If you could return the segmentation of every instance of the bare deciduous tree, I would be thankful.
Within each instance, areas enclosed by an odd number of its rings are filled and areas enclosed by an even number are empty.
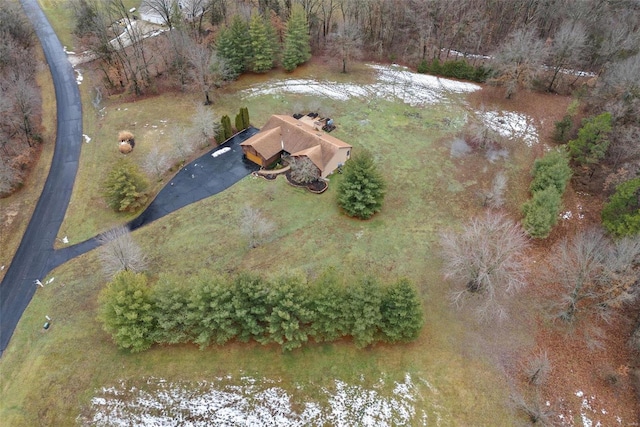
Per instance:
[[[291,169],[291,178],[295,183],[307,184],[316,181],[320,178],[320,171],[316,165],[306,156],[297,156],[289,158]]]
[[[111,279],[117,273],[124,270],[127,271],[140,272],[146,269],[147,265],[146,257],[139,246],[135,243],[129,231],[126,226],[122,226],[110,230],[102,234],[98,238],[99,242],[103,245],[99,253],[99,258],[103,265],[103,269],[106,275]]]
[[[196,151],[197,145],[197,139],[193,134],[192,130],[179,126],[169,129],[168,135],[173,148],[173,159],[179,161],[183,161],[187,159]]]
[[[595,313],[607,321],[617,307],[637,299],[639,291],[638,287],[640,264],[640,237],[636,236],[613,241],[608,238],[598,229],[590,229],[579,233],[571,238],[566,238],[554,247],[548,258],[546,265],[546,281],[560,285],[562,290],[553,305],[556,316],[567,322],[574,322],[580,313]]]
[[[18,171],[15,170],[7,160],[4,154],[0,152],[0,197],[6,194],[9,194],[20,177]]]
[[[338,30],[332,33],[329,38],[329,48],[332,53],[332,55],[340,59],[342,63],[342,72],[347,73],[347,64],[353,60],[362,57],[363,37],[358,27],[344,23],[338,28]]]
[[[155,13],[160,16],[165,25],[172,29],[182,17],[179,9],[177,0],[143,0],[140,6],[141,9],[146,9]]]
[[[550,49],[550,57],[548,63],[552,71],[547,90],[552,91],[557,83],[558,78],[561,74],[564,68],[570,67],[575,69],[582,65],[582,59],[585,52],[587,37],[586,31],[581,24],[574,22],[565,22],[554,36]]]
[[[195,112],[192,117],[192,124],[193,134],[197,139],[199,144],[203,146],[207,146],[215,136],[221,126],[220,121],[215,115],[214,111],[211,108],[201,104],[197,104],[195,108]]]
[[[254,248],[265,242],[270,236],[276,228],[275,223],[264,216],[259,209],[248,206],[245,206],[242,211],[240,221],[241,233],[247,238],[249,247]]]
[[[480,195],[482,202],[483,206],[492,208],[496,209],[500,208],[504,205],[505,201],[504,197],[504,193],[506,189],[507,181],[507,176],[500,170],[495,176],[492,182],[491,189],[481,192]]]
[[[156,178],[160,178],[169,168],[171,165],[171,161],[168,155],[161,150],[157,145],[154,145],[148,154],[143,161],[142,168],[146,173]]]
[[[441,235],[442,253],[445,265],[445,277],[451,281],[454,288],[451,299],[458,308],[471,299],[475,305],[474,310],[481,319],[497,318],[501,319],[506,317],[504,303],[507,298],[525,285],[527,268],[523,260],[524,252],[528,246],[528,240],[522,227],[501,214],[490,212],[481,218],[475,218],[459,232],[448,231]]]
[[[517,91],[519,87],[530,87],[533,80],[537,76],[542,72],[542,66],[547,54],[547,49],[544,42],[537,37],[534,29],[518,29],[512,33],[506,41],[499,48],[494,57],[494,66],[498,72],[498,76],[495,81],[499,84],[504,85],[506,89],[506,97],[511,98]]]

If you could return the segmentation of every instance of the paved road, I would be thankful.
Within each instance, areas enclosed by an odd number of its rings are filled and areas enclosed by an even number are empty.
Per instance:
[[[35,0],[21,0],[24,10],[34,26],[36,33],[42,45],[55,87],[57,107],[57,130],[55,150],[50,171],[43,190],[16,254],[0,286],[0,354],[4,351],[23,312],[30,301],[36,289],[35,280],[46,276],[48,259],[52,255],[54,241],[65,214],[70,198],[77,170],[82,138],[82,105],[73,70],[64,52],[61,44]]]

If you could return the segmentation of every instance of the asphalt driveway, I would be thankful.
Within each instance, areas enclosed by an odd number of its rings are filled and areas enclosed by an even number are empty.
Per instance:
[[[145,210],[136,218],[127,224],[129,230],[135,230],[185,206],[216,194],[228,188],[259,168],[257,164],[244,160],[240,143],[257,133],[258,129],[251,127],[234,136],[223,144],[211,150],[182,168],[163,188]],[[62,264],[99,246],[98,236],[77,244],[56,250],[50,260],[48,267],[49,271]]]

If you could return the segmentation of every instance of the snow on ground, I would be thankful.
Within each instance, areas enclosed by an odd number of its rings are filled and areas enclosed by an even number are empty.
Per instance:
[[[247,97],[270,94],[292,93],[314,95],[344,101],[354,98],[371,99],[381,98],[393,100],[399,99],[412,106],[422,106],[445,102],[451,94],[473,92],[481,89],[480,85],[411,72],[407,67],[370,64],[369,66],[376,71],[376,82],[369,84],[351,84],[309,79],[295,79],[273,80],[257,85],[243,91],[243,95]],[[533,118],[527,115],[515,112],[501,111],[478,112],[482,119],[489,127],[503,136],[515,139],[521,138],[529,146],[537,144],[539,136]]]
[[[76,81],[79,86],[82,83],[83,79],[83,77],[81,73],[78,69],[75,69],[76,77]]]
[[[227,152],[231,150],[231,148],[229,147],[225,147],[216,151],[211,154],[214,158]]]
[[[538,142],[538,132],[532,118],[528,115],[515,112],[503,111],[490,111],[479,113],[482,119],[487,126],[504,137],[511,138],[520,138],[530,147]]]
[[[408,373],[402,382],[394,382],[393,390],[385,393],[383,389],[389,389],[381,379],[372,389],[335,380],[332,388],[321,388],[321,401],[292,402],[295,398],[273,380],[244,377],[234,381],[232,377],[218,378],[213,381],[203,381],[196,383],[170,383],[160,379],[148,379],[145,390],[128,386],[123,382],[117,387],[104,388],[92,399],[89,415],[78,419],[82,425],[103,426],[253,426],[276,426],[280,427],[333,425],[338,426],[382,426],[427,425],[428,413],[415,407],[427,391],[433,395],[438,393],[428,382],[422,380],[417,384]],[[441,414],[431,411],[438,426],[441,420]],[[427,390],[420,387],[420,383],[427,384]]]
[[[411,72],[408,68],[395,65],[390,66],[369,64],[377,73],[376,83],[359,85],[309,79],[273,80],[250,88],[243,91],[247,97],[268,94],[292,93],[316,95],[338,100],[347,100],[353,98],[373,98],[400,99],[404,102],[413,106],[431,104],[445,101],[450,94],[472,92],[482,89],[479,85],[451,80],[428,75]]]
[[[580,407],[579,414],[580,423],[576,424],[575,419],[571,410],[567,410],[558,414],[557,416],[560,421],[560,425],[565,426],[598,427],[602,427],[604,426],[603,422],[599,419],[601,415],[607,415],[608,411],[604,408],[597,409],[597,397],[594,395],[587,396],[582,390],[579,390],[574,393],[579,400]],[[617,425],[624,425],[622,419],[618,416],[615,417]]]

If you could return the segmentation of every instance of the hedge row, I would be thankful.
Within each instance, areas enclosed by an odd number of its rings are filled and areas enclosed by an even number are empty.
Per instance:
[[[562,150],[553,150],[534,162],[532,173],[533,177],[530,187],[532,198],[525,203],[522,208],[524,216],[523,225],[528,234],[535,238],[546,238],[550,233],[552,228],[557,222],[563,195],[567,184],[572,174],[567,154]]]
[[[465,60],[454,60],[441,63],[439,59],[435,57],[432,61],[422,60],[416,69],[420,73],[426,73],[446,77],[468,80],[481,83],[486,81],[491,76],[492,70],[481,66],[476,67],[470,64]]]
[[[350,336],[358,347],[365,347],[379,341],[391,343],[410,341],[416,339],[423,324],[423,315],[419,296],[410,282],[404,278],[386,286],[371,277],[362,277],[346,283],[330,270],[314,281],[296,277],[283,277],[273,280],[267,280],[256,275],[242,274],[230,279],[218,277],[195,278],[186,282],[165,276],[151,287],[145,274],[124,271],[117,275],[99,295],[99,318],[119,348],[135,352],[142,351],[155,344],[197,343],[202,349],[212,344],[222,345],[232,340],[246,342],[253,340],[263,344],[279,343],[284,351],[296,348],[311,339],[317,342],[331,341]]]

